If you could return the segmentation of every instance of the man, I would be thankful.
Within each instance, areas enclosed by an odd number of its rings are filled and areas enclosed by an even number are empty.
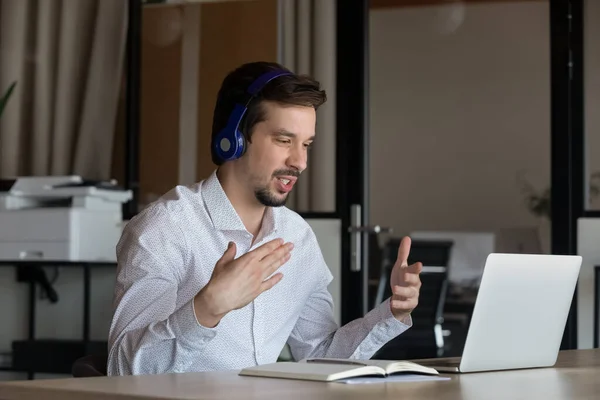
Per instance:
[[[284,206],[291,190],[307,166],[307,151],[315,136],[316,110],[327,98],[315,80],[293,74],[276,64],[258,62],[243,65],[228,75],[223,82],[214,108],[212,155],[218,168],[209,178],[189,187],[178,186],[150,205],[128,223],[117,246],[118,270],[115,294],[115,310],[109,336],[108,375],[142,374],[233,369],[276,361],[287,341],[295,360],[309,357],[370,358],[379,348],[412,325],[410,313],[418,303],[420,264],[406,265],[411,242],[406,237],[401,244],[391,280],[393,295],[365,316],[339,328],[334,321],[332,299],[327,289],[332,277],[324,261],[314,234],[303,218]]]

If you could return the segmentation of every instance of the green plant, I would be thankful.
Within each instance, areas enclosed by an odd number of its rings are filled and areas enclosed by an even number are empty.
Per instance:
[[[538,193],[530,183],[525,181],[521,186],[521,190],[525,197],[525,203],[527,208],[534,216],[539,217],[545,217],[550,218],[550,214],[551,210],[550,205],[550,201],[551,191],[549,187]]]
[[[17,83],[15,80],[9,87],[5,94],[4,94],[0,100],[0,118],[2,115],[5,107]]]
[[[521,177],[520,182],[521,193],[525,196],[525,203],[528,210],[536,217],[544,217],[550,220],[551,208],[551,189],[548,187],[541,191],[537,191],[527,180]],[[589,184],[589,202],[600,194],[600,172],[596,171],[591,174]]]

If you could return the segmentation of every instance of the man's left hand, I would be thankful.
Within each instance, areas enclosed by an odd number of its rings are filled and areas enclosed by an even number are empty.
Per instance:
[[[397,259],[391,272],[390,283],[392,294],[390,303],[392,314],[400,321],[405,320],[416,307],[418,302],[421,283],[419,275],[422,269],[422,263],[417,262],[409,266],[408,259],[412,240],[408,237],[404,237],[399,246]]]

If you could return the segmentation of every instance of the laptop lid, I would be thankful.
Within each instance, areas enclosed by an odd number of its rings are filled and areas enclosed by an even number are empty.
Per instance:
[[[580,256],[528,254],[503,254],[493,253],[488,256],[482,277],[460,364],[460,372],[470,372],[553,366],[556,361],[578,277],[582,261]]]

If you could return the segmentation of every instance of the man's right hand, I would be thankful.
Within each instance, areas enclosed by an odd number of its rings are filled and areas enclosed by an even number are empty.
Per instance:
[[[285,243],[280,239],[275,239],[234,260],[237,248],[232,241],[224,254],[215,266],[212,276],[208,283],[196,296],[194,300],[195,314],[199,323],[206,327],[215,327],[225,315],[230,311],[244,307],[265,291],[270,289],[282,279],[282,273],[273,274],[279,267],[289,260],[291,251],[293,247],[293,243]]]

